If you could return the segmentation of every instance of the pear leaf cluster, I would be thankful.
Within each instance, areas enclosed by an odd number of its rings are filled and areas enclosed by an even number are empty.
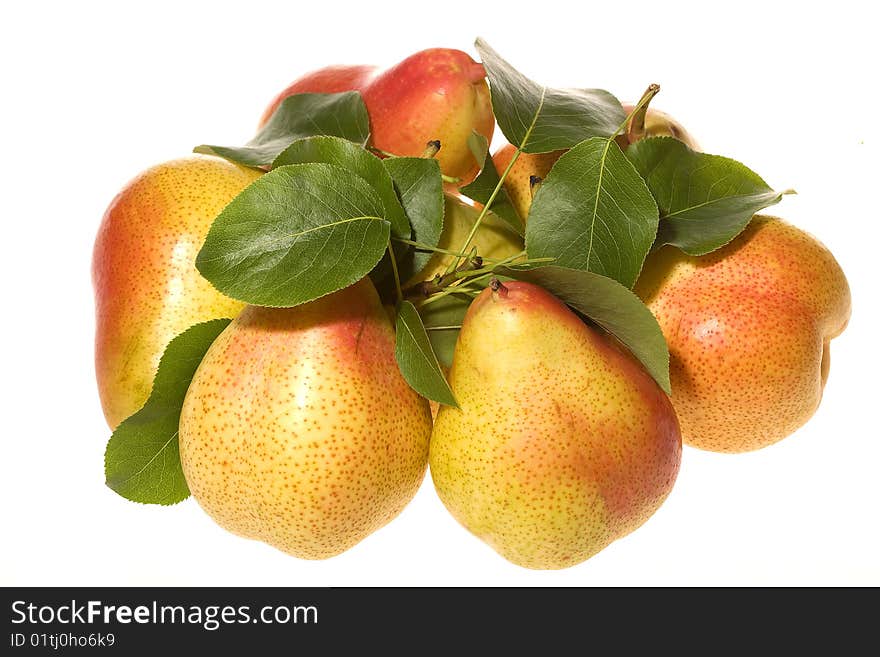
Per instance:
[[[169,342],[160,361],[150,396],[142,408],[119,424],[109,440],[105,454],[106,485],[126,499],[141,503],[171,505],[186,499],[190,493],[182,471],[178,448],[178,427],[180,413],[189,384],[209,347],[217,337],[230,323],[230,319],[218,319],[192,326]]]
[[[568,149],[555,163],[535,193],[525,223],[526,252],[530,260],[552,260],[552,266],[507,270],[508,275],[540,284],[615,337],[642,363],[664,390],[669,391],[668,350],[656,321],[641,301],[629,291],[637,280],[649,251],[670,243],[695,256],[721,247],[742,231],[756,212],[779,201],[783,194],[772,190],[759,176],[735,160],[696,152],[675,138],[648,138],[630,143],[629,119],[615,97],[597,90],[564,90],[547,88],[524,77],[482,40],[476,40],[490,83],[493,109],[502,132],[523,154]],[[498,172],[487,164],[479,177],[493,178]],[[652,84],[646,103],[659,89]],[[645,105],[633,110],[644,113]]]
[[[278,127],[275,143],[288,143],[271,161],[271,171],[251,184],[216,217],[195,263],[202,275],[224,294],[251,304],[274,307],[292,307],[337,291],[368,275],[387,299],[401,280],[415,275],[429,260],[442,232],[444,205],[442,177],[437,161],[429,158],[390,157],[383,161],[360,144],[340,136],[318,135],[310,136],[284,135]],[[455,403],[417,313],[403,301],[399,308],[396,356],[406,379],[420,394],[443,403]],[[325,115],[315,125],[332,122]]]
[[[370,133],[368,112],[359,93],[351,91],[333,94],[296,94],[284,99],[267,122],[248,143],[240,147],[202,145],[195,148],[195,152],[216,155],[247,166],[258,167],[271,165],[277,156],[296,140],[308,137],[323,135],[335,136],[363,145],[367,143]]]

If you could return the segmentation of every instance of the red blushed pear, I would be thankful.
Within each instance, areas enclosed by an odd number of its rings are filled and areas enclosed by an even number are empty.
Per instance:
[[[168,342],[194,324],[216,318],[234,317],[244,305],[219,293],[195,268],[194,261],[214,218],[234,197],[259,176],[260,172],[212,156],[194,155],[151,167],[128,183],[107,208],[95,242],[92,269],[96,308],[96,371],[100,396],[106,418],[111,428],[141,408],[149,396],[159,361]]]
[[[306,74],[292,83],[277,96],[268,106],[260,120],[259,127],[263,126],[268,120],[283,100],[289,96],[300,93],[337,93],[362,89],[377,71],[377,67],[366,65],[335,65],[319,69]]]
[[[511,282],[485,289],[467,311],[455,350],[449,381],[461,408],[441,407],[435,421],[430,448],[430,470],[439,497],[459,522],[514,564],[535,569],[560,569],[578,564],[642,525],[659,507],[672,489],[680,466],[681,444],[678,422],[668,398],[638,363],[605,335],[588,326],[552,294],[537,286],[521,282]]]
[[[246,307],[210,347],[193,378],[181,410],[179,449],[184,475],[194,498],[217,523],[237,535],[260,540],[292,555],[308,559],[324,559],[343,552],[396,517],[415,494],[425,474],[431,425],[428,403],[408,386],[395,363],[395,331],[369,278],[349,287],[295,308]]]
[[[417,156],[423,153],[427,141],[437,139],[443,144],[436,157],[444,174],[470,182],[478,171],[478,165],[466,142],[474,130],[491,141],[495,122],[483,66],[462,51],[437,48],[418,52],[372,79],[362,93],[371,118],[372,143],[378,149],[400,155]]]
[[[491,140],[495,124],[484,68],[461,50],[434,48],[415,53],[394,66],[378,73],[371,67],[332,67],[311,73],[295,82],[276,98],[264,115],[261,124],[265,122],[283,98],[293,93],[314,92],[327,93],[355,90],[362,94],[371,121],[371,145],[379,151],[401,156],[422,156],[429,141],[439,140],[442,146],[436,157],[444,174],[462,180],[458,184],[470,182],[478,172],[478,165],[466,142],[474,130]]]
[[[685,443],[716,452],[743,452],[759,449],[780,441],[804,424],[819,407],[830,364],[830,342],[846,328],[851,312],[850,290],[843,271],[829,250],[809,234],[780,219],[757,215],[740,235],[723,247],[704,256],[690,256],[669,245],[649,254],[634,290],[654,313],[669,345],[672,401],[680,420]]]

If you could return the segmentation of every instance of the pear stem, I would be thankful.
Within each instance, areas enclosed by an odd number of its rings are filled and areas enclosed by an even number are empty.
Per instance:
[[[480,225],[495,199],[500,192],[507,177],[529,139],[543,108],[544,98],[546,91],[546,86],[542,91],[541,100],[529,126],[504,171],[501,175],[490,196],[484,205],[460,251],[465,252],[473,239]],[[455,269],[457,263],[450,263],[447,273]]]
[[[509,263],[509,260],[501,260],[503,261],[498,261],[487,267],[483,267],[461,272],[459,271],[453,272],[452,276],[457,280],[461,280],[486,273],[486,274],[493,273],[499,267]],[[539,258],[524,261],[517,264],[533,264],[537,262],[549,262],[555,260],[555,258]],[[524,255],[524,252],[523,252],[517,256]]]
[[[427,143],[427,147],[420,157],[426,159],[432,159],[440,149],[440,140],[432,140]],[[404,157],[393,153],[379,149],[374,146],[368,146],[369,150],[376,154],[388,159]],[[446,175],[441,173],[441,178],[445,183],[456,184],[461,182],[461,178]]]
[[[426,147],[424,151],[420,157],[424,159],[431,159],[435,157],[441,148],[441,141],[436,139],[435,140],[431,140],[426,143]]]
[[[499,192],[503,187],[503,183],[521,153],[521,146],[515,152],[509,163],[492,192],[477,218],[460,250],[464,253],[472,241],[484,218]],[[447,269],[447,273],[453,271],[457,265],[457,261],[452,261]],[[524,144],[528,136],[523,141]]]
[[[463,286],[451,286],[421,301],[419,306],[422,307],[451,294],[458,293],[463,293],[468,294],[478,292],[477,290]],[[480,279],[472,279],[476,281]],[[488,274],[483,276],[490,276]]]
[[[483,262],[482,258],[475,254],[451,272],[441,275],[436,275],[431,281],[423,281],[408,289],[408,292],[412,290],[416,291],[421,297],[427,297],[442,290],[452,284],[467,277],[471,271],[477,270],[482,271]]]
[[[427,297],[420,304],[424,305],[431,303],[435,300],[454,293],[476,293],[480,291],[467,286],[494,276],[498,268],[511,263],[525,255],[525,250],[519,253],[499,261],[491,266],[467,270],[457,270],[450,275],[437,276],[434,281],[426,282],[436,285],[441,289]],[[555,258],[537,258],[525,260],[517,264],[532,264],[543,262],[553,261]],[[423,288],[423,294],[428,291]]]
[[[459,252],[430,246],[426,244],[411,240],[402,238],[392,238],[394,241],[412,246],[420,250],[434,252],[459,257],[466,257],[466,254]]]
[[[529,186],[530,198],[534,199],[534,196],[541,185],[543,178],[535,175],[531,175],[529,179]]]
[[[613,139],[619,136],[625,137],[618,142],[623,141],[623,148],[641,139],[645,136],[645,123],[648,107],[651,101],[660,92],[660,86],[655,83],[651,83],[648,87],[634,108],[628,115],[624,122],[620,125],[612,136]],[[625,135],[622,135],[624,128],[626,129]]]
[[[383,156],[387,158],[398,158],[399,156],[395,154],[378,148],[374,146],[370,146],[369,149],[375,153]]]
[[[392,267],[396,290],[398,305],[402,302],[404,298],[399,275],[398,267],[391,240],[388,241],[388,252]]]
[[[490,287],[492,291],[499,294],[503,298],[507,298],[509,290],[503,284],[499,279],[493,277],[490,282]]]

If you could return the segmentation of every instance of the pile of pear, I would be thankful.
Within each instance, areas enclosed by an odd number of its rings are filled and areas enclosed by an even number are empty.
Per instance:
[[[740,453],[760,449],[784,439],[806,423],[818,408],[830,368],[830,341],[845,330],[851,314],[851,294],[845,274],[831,252],[815,237],[778,217],[756,215],[739,235],[723,247],[703,256],[690,256],[670,245],[649,253],[634,289],[657,318],[670,351],[671,399],[680,423],[684,442],[693,447],[721,453]],[[521,153],[505,180],[506,190],[521,216],[528,217],[534,181],[546,176],[563,151],[540,154]],[[646,135],[675,137],[697,151],[700,147],[684,127],[667,114],[650,107],[645,120]],[[508,144],[492,156],[499,170],[506,168],[516,150]]]
[[[97,316],[96,371],[104,413],[112,429],[145,404],[165,345],[194,323],[221,317],[235,318],[207,351],[189,387],[180,417],[179,448],[184,475],[193,497],[214,521],[236,535],[259,540],[301,559],[325,559],[346,551],[395,518],[416,494],[429,467],[438,497],[461,524],[512,563],[533,569],[559,569],[579,564],[646,522],[670,494],[680,467],[683,443],[723,453],[763,448],[795,432],[817,409],[828,373],[830,341],[845,328],[851,309],[846,279],[830,252],[811,236],[778,218],[758,217],[732,243],[706,256],[690,257],[668,246],[650,255],[635,289],[657,318],[670,349],[672,394],[668,397],[628,352],[544,289],[524,282],[494,282],[473,301],[463,320],[448,376],[458,405],[434,408],[407,385],[396,364],[394,326],[370,278],[296,308],[255,308],[223,296],[198,274],[193,261],[216,214],[261,173],[212,156],[194,155],[155,166],[132,180],[109,205],[98,233],[92,262]],[[464,183],[478,173],[466,139],[475,130],[491,141],[494,122],[483,68],[461,51],[431,48],[381,72],[369,66],[327,67],[296,80],[271,102],[260,123],[265,122],[283,98],[294,93],[360,90],[369,111],[374,148],[401,155],[420,155],[427,140],[441,139],[438,157],[443,173]],[[531,180],[545,176],[561,153],[520,156],[504,185],[522,217],[528,216]],[[477,253],[500,260],[523,250],[522,238],[492,219],[475,236]],[[448,194],[441,249],[456,250],[478,215],[466,201]],[[668,134],[694,145],[692,138],[672,118],[650,109],[646,124],[648,134]],[[450,258],[438,252],[410,285],[444,271]],[[493,156],[502,171],[514,151],[508,145]]]

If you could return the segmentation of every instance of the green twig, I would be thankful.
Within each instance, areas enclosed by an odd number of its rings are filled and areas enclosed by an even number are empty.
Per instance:
[[[404,299],[399,274],[398,268],[391,241],[389,239],[388,246],[388,251],[392,267],[396,289],[398,304],[400,304]]]
[[[466,254],[461,253],[454,251],[430,246],[426,244],[411,240],[402,238],[392,238],[394,241],[412,246],[419,250],[428,251],[454,256],[462,257],[466,257]]]
[[[484,205],[473,226],[460,250],[462,252],[466,252],[484,218],[498,194],[503,187],[503,184],[522,151],[526,145],[542,111],[546,92],[546,87],[542,89],[542,94],[538,107],[528,128],[525,133],[521,142],[517,148],[495,187],[492,193]],[[452,261],[447,269],[447,273],[454,271],[458,264],[458,261]]]

